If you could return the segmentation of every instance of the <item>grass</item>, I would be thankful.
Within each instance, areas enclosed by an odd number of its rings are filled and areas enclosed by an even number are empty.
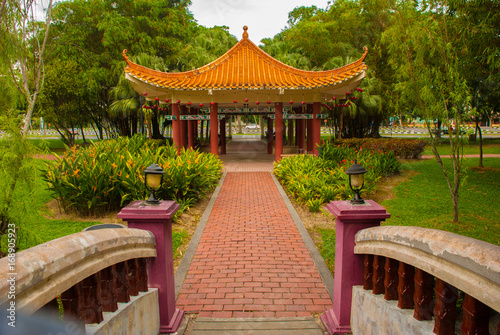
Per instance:
[[[478,159],[474,158],[465,159],[466,175],[465,184],[461,186],[459,202],[459,222],[453,223],[453,209],[450,194],[440,166],[433,160],[414,160],[406,162],[402,165],[402,170],[410,170],[418,173],[409,180],[393,188],[394,198],[381,203],[392,216],[387,220],[382,225],[413,226],[443,230],[485,241],[500,246],[500,208],[497,201],[500,197],[500,158],[484,158],[485,169],[477,169]],[[330,271],[334,276],[335,252],[335,230],[316,227],[316,231],[321,234],[321,241],[317,245],[319,251]],[[450,164],[451,159],[445,159],[446,163]]]
[[[24,217],[24,221],[19,225],[19,229],[23,230],[27,234],[22,234],[27,237],[20,240],[20,248],[21,250],[61,237],[79,232],[85,228],[100,223],[95,221],[79,221],[52,219],[48,218],[48,214],[44,209],[44,205],[53,199],[51,192],[46,187],[45,183],[42,178],[40,172],[39,177],[36,181],[37,185],[32,195],[30,207],[34,209],[28,212]],[[41,168],[43,166],[42,161],[38,161],[38,167]]]
[[[43,150],[47,150],[51,152],[58,153],[62,153],[66,151],[66,148],[64,142],[60,139],[31,139],[31,141],[34,146]],[[82,139],[76,139],[75,142],[76,145],[80,145],[84,142],[83,141]],[[91,143],[97,141],[99,141],[95,139],[87,139],[87,143]]]
[[[411,170],[418,173],[409,180],[399,185],[393,189],[395,197],[382,203],[382,204],[392,216],[383,225],[414,226],[444,230],[481,240],[500,246],[500,208],[497,203],[500,196],[500,158],[484,158],[483,162],[486,168],[477,170],[478,158],[465,159],[464,165],[466,172],[465,182],[461,187],[459,195],[459,222],[453,223],[453,210],[450,193],[440,166],[433,160],[412,161],[403,164],[402,169]],[[447,164],[451,164],[451,159],[444,159]]]
[[[500,154],[500,138],[496,138],[494,139],[483,139],[483,154]],[[477,142],[471,141],[464,146],[464,155],[479,155],[479,140],[475,141]],[[451,151],[449,141],[448,139],[441,139],[440,143],[437,148],[439,153],[443,155],[449,155]],[[422,155],[433,155],[431,146],[427,145]]]
[[[320,253],[332,275],[334,275],[335,259],[335,243],[336,233],[335,229],[329,229],[316,227],[316,231],[321,235],[321,242],[318,246],[318,250]]]

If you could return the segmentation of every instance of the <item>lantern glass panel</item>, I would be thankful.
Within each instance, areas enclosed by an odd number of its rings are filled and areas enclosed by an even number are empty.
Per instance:
[[[364,179],[364,175],[362,174],[354,174],[356,175],[351,175],[351,186],[354,190],[359,189],[363,186]]]
[[[161,180],[162,176],[161,174],[146,174],[146,182],[149,188],[152,189],[156,189],[160,187]]]

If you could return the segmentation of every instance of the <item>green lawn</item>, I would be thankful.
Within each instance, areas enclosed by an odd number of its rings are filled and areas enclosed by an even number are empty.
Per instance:
[[[387,220],[382,225],[415,226],[444,230],[482,240],[500,246],[500,208],[499,204],[500,192],[500,158],[484,158],[484,164],[486,168],[482,170],[473,169],[479,163],[477,158],[466,159],[465,165],[467,168],[465,184],[461,187],[459,203],[459,222],[453,223],[453,209],[450,194],[443,174],[440,167],[434,159],[426,160],[413,160],[403,164],[402,169],[417,172],[411,179],[393,188],[394,198],[381,203],[392,216]],[[316,231],[320,233],[322,239],[317,245],[321,254],[333,276],[335,261],[335,230],[316,227]],[[450,164],[451,159],[445,159],[446,164]]]
[[[50,191],[46,188],[46,184],[43,179],[40,172],[37,182],[37,187],[31,198],[32,202],[29,207],[34,210],[29,210],[24,217],[24,221],[19,225],[19,229],[24,231],[27,234],[21,234],[26,237],[20,240],[20,250],[25,249],[38,244],[42,243],[64,236],[75,233],[80,232],[85,228],[100,223],[93,221],[77,221],[50,219],[49,213],[44,209],[44,205],[53,199]],[[40,169],[43,166],[42,159],[37,164]]]
[[[487,139],[483,140],[483,154],[500,154],[500,138],[493,139]],[[464,155],[479,155],[479,140],[475,141],[477,142],[471,141],[464,146]],[[451,151],[450,146],[448,139],[442,139],[438,147],[438,152],[442,155],[449,155]],[[422,155],[433,155],[431,146],[427,145]]]
[[[418,226],[444,230],[486,241],[493,244],[500,245],[500,208],[499,204],[500,192],[500,158],[485,158],[483,162],[486,168],[482,170],[474,169],[478,162],[477,158],[465,159],[466,175],[465,183],[461,188],[459,196],[459,223],[452,222],[453,210],[450,193],[443,174],[440,167],[433,159],[407,162],[403,164],[402,169],[414,171],[418,173],[408,181],[394,188],[395,197],[382,203],[392,217],[383,224],[387,225]],[[447,164],[451,164],[451,159],[444,159]]]

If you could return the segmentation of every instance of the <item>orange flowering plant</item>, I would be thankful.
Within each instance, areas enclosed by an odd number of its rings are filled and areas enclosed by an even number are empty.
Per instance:
[[[222,162],[213,155],[191,150],[185,150],[178,156],[175,148],[155,141],[151,141],[139,136],[131,138],[121,138],[97,142],[88,147],[81,147],[77,149],[68,150],[67,155],[53,162],[47,162],[44,171],[44,177],[53,193],[65,211],[74,211],[84,215],[102,214],[111,211],[116,211],[132,201],[145,199],[147,195],[144,185],[144,169],[152,163],[160,165],[165,171],[162,185],[157,193],[160,199],[174,200],[181,204],[181,210],[193,204],[207,192],[215,187],[222,174]]]
[[[317,212],[322,205],[333,200],[340,200],[349,198],[352,194],[348,184],[348,177],[344,172],[356,161],[367,169],[364,189],[368,192],[372,192],[375,188],[377,182],[383,176],[399,173],[400,164],[393,152],[384,152],[369,150],[362,148],[353,148],[343,145],[337,145],[330,142],[323,143],[321,158],[310,155],[298,155],[285,158],[275,163],[274,172],[280,182],[294,199],[308,206],[310,211]]]

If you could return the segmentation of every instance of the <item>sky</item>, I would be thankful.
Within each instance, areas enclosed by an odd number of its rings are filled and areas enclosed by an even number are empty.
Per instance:
[[[190,10],[199,24],[207,27],[220,26],[224,25],[229,27],[229,32],[239,40],[242,38],[243,30],[243,26],[248,26],[249,39],[258,45],[263,38],[271,38],[280,32],[286,27],[288,18],[288,13],[297,7],[304,6],[308,7],[314,5],[319,8],[326,9],[329,0],[191,0],[192,4]]]

